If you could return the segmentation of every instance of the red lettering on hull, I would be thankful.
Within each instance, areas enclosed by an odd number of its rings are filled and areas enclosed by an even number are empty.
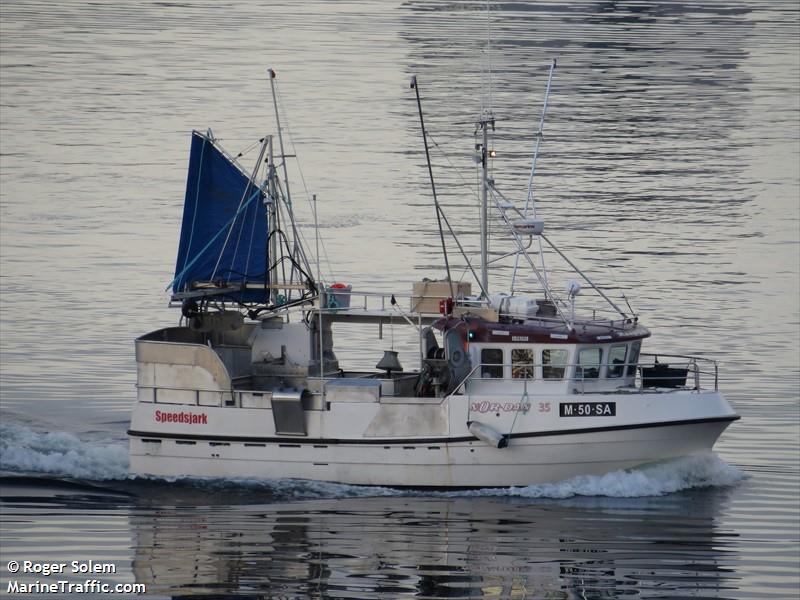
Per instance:
[[[181,423],[195,425],[207,425],[207,413],[175,412],[168,412],[157,410],[155,412],[155,421],[161,423]]]

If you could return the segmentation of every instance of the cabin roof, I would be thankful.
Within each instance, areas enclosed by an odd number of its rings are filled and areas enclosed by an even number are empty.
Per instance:
[[[461,327],[465,336],[470,332],[470,341],[477,343],[517,343],[586,344],[611,343],[615,341],[625,342],[645,338],[651,335],[649,330],[641,325],[634,319],[619,321],[575,320],[572,331],[561,321],[546,319],[528,319],[524,321],[502,322],[492,322],[478,316],[467,315],[459,317],[442,317],[432,325],[437,329],[443,331]]]

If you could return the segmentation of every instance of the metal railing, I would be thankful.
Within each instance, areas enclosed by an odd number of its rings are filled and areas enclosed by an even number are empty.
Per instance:
[[[375,310],[385,311],[392,307],[391,299],[394,298],[398,303],[402,300],[405,304],[400,308],[407,313],[410,309],[412,298],[420,298],[419,294],[407,293],[395,293],[340,290],[327,288],[323,294],[323,313],[334,313],[350,310],[362,310],[366,311]],[[343,302],[337,302],[338,306],[328,306],[331,297],[335,298],[339,297],[347,299]]]
[[[156,404],[182,406],[200,406],[241,407],[243,397],[249,395],[256,397],[262,397],[266,395],[272,396],[271,390],[241,390],[233,389],[229,390],[209,389],[183,388],[164,386],[149,386],[137,385],[138,389],[150,390],[152,393],[152,402]],[[164,400],[159,398],[159,391],[164,392],[178,392],[189,393],[194,395],[192,402],[177,402],[171,399]],[[216,403],[210,402],[200,402],[201,394],[205,395],[210,398],[216,397]],[[165,393],[160,395],[164,397]]]
[[[716,360],[698,356],[666,354],[660,353],[641,353],[639,358],[648,357],[652,357],[653,363],[644,363],[640,361],[638,364],[640,371],[642,366],[646,368],[651,368],[657,365],[665,365],[669,368],[683,368],[684,364],[688,372],[692,373],[694,377],[695,389],[701,389],[701,379],[704,375],[709,377],[713,375],[714,383],[714,390],[718,390],[719,382],[719,366]],[[668,374],[665,376],[656,376],[652,378],[656,381],[665,377],[669,378]],[[659,359],[667,359],[667,362],[659,362]]]
[[[242,392],[231,390],[208,389],[188,388],[183,388],[168,386],[136,385],[137,389],[144,390],[151,390],[152,394],[152,402],[158,404],[168,404],[194,406],[225,406],[223,400],[226,395],[231,398]],[[159,400],[159,391],[166,392],[179,392],[190,393],[194,395],[194,402],[174,402]],[[215,395],[219,398],[218,404],[201,404],[200,399],[200,394]]]
[[[511,382],[524,385],[526,392],[529,384],[538,382],[553,383],[575,382],[579,384],[575,391],[582,394],[610,392],[609,384],[620,382],[619,388],[632,388],[638,391],[650,390],[655,393],[665,389],[681,389],[699,392],[705,389],[702,384],[705,379],[713,377],[713,390],[719,390],[719,367],[715,360],[697,356],[648,353],[643,353],[639,356],[648,360],[612,364],[588,365],[577,363],[550,364],[527,362],[497,363],[479,363],[456,385],[451,394],[464,393],[469,382]],[[243,390],[233,388],[229,390],[186,388],[137,385],[139,389],[152,389],[152,402],[158,404],[206,406],[241,406],[243,395],[259,396],[272,393],[268,390]],[[158,390],[194,393],[194,403],[159,401]],[[512,377],[483,377],[481,368],[501,368],[504,374],[506,366],[512,368]],[[598,377],[575,376],[578,368],[597,368]],[[562,370],[562,377],[547,377],[542,373],[545,368]],[[200,403],[201,394],[218,397],[218,404]],[[618,377],[607,377],[608,367],[623,368],[622,375]],[[519,369],[527,376],[513,376],[513,369]],[[607,384],[595,388],[591,387],[587,390],[586,386],[593,383]]]
[[[718,364],[714,360],[697,356],[642,353],[639,358],[652,358],[652,361],[590,364],[574,363],[549,364],[529,362],[495,363],[478,363],[470,371],[454,389],[453,393],[463,392],[466,385],[473,381],[488,382],[506,381],[527,384],[533,382],[557,383],[568,381],[581,383],[580,393],[591,393],[598,390],[586,390],[585,385],[593,383],[612,384],[616,382],[629,382],[631,384],[619,387],[633,387],[639,390],[650,389],[656,391],[660,388],[703,390],[702,382],[708,378],[713,378],[713,389],[718,391],[719,379]],[[487,368],[500,368],[504,374],[507,366],[512,369],[512,377],[483,376],[482,369]],[[544,376],[544,369],[556,369],[561,372],[561,376]],[[609,368],[621,369],[621,375],[608,377]],[[597,376],[585,376],[588,369],[596,370]],[[521,374],[513,375],[515,369]],[[690,376],[692,383],[687,385]],[[659,361],[667,358],[667,362]]]

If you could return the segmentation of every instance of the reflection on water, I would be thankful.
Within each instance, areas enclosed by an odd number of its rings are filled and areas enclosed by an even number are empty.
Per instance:
[[[730,556],[735,539],[715,527],[714,516],[727,499],[724,491],[703,496],[691,514],[686,514],[685,505],[698,499],[690,494],[644,502],[599,502],[532,505],[518,502],[486,499],[439,500],[379,498],[183,510],[136,513],[131,517],[137,548],[133,569],[138,582],[147,582],[151,589],[174,595],[266,588],[276,595],[373,598],[397,595],[435,597],[612,598],[656,593],[713,597],[731,584]]]
[[[736,588],[737,533],[719,525],[717,516],[727,509],[733,489],[696,490],[649,499],[584,498],[558,501],[487,498],[376,497],[327,499],[255,504],[236,491],[178,486],[170,490],[162,484],[142,484],[135,499],[122,492],[55,483],[38,485],[25,480],[4,482],[3,516],[10,541],[14,541],[27,523],[29,556],[41,551],[45,542],[40,536],[48,532],[51,560],[65,560],[75,552],[69,541],[76,522],[81,536],[99,536],[105,560],[118,560],[117,580],[145,583],[149,594],[179,598],[238,595],[271,598],[328,598],[461,597],[515,598],[726,597],[725,590]],[[73,525],[69,533],[61,529],[66,521]]]

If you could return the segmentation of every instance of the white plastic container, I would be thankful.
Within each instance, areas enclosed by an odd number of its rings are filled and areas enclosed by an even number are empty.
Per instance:
[[[536,299],[529,296],[513,296],[508,299],[506,304],[508,313],[513,316],[515,315],[522,316],[535,316],[539,307]]]

